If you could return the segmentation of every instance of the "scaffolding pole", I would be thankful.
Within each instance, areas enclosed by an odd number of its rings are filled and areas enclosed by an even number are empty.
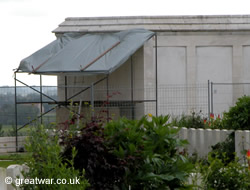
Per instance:
[[[15,137],[16,143],[16,152],[18,152],[18,128],[17,113],[17,96],[16,81],[16,71],[14,74],[14,78],[15,92],[15,128],[16,132],[15,130],[16,135],[16,139]]]
[[[43,106],[42,91],[42,76],[40,73],[40,112],[41,118],[40,119],[40,123],[43,124],[43,119],[42,115],[43,111]]]
[[[158,58],[158,53],[157,48],[158,44],[157,43],[157,33],[155,33],[155,82],[156,88],[155,86],[156,91],[156,95],[155,93],[156,99],[155,97],[156,101],[156,116],[158,116],[158,63],[157,63],[158,61],[157,56]]]
[[[208,121],[210,118],[210,82],[208,79]]]
[[[135,119],[135,111],[134,108],[135,110],[134,105],[134,83],[133,85],[134,80],[133,75],[134,75],[133,68],[133,62],[132,55],[130,61],[131,65],[130,63],[131,69],[131,101],[132,111],[131,109],[132,113],[132,119]]]

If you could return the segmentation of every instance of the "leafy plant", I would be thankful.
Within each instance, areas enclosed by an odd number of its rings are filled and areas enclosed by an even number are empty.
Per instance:
[[[222,119],[221,118],[219,114],[215,119],[215,117],[213,113],[210,114],[209,118],[204,116],[202,112],[201,111],[197,113],[193,111],[191,115],[183,115],[179,117],[175,117],[172,119],[172,123],[174,126],[190,128],[196,128],[211,129],[223,129],[224,127],[224,120]]]
[[[224,142],[222,142],[218,143],[213,146],[212,145],[212,150],[210,154],[211,154],[212,157],[216,157],[222,160],[224,164],[227,164],[235,160],[235,134],[233,131],[231,134],[230,133]]]
[[[28,140],[25,146],[26,150],[32,154],[28,157],[27,164],[29,168],[28,172],[23,174],[25,178],[29,179],[33,179],[37,178],[42,179],[54,179],[54,183],[58,179],[66,179],[68,183],[64,184],[53,183],[51,184],[39,184],[41,185],[33,184],[24,184],[23,187],[25,189],[39,189],[43,190],[48,189],[54,190],[60,189],[58,190],[75,189],[86,189],[89,185],[87,181],[84,177],[84,170],[81,171],[81,173],[73,168],[74,162],[74,158],[77,153],[74,147],[72,150],[71,155],[72,159],[68,159],[67,161],[63,160],[61,153],[61,147],[59,144],[59,138],[57,134],[51,134],[51,131],[46,130],[42,125],[31,130]],[[79,179],[80,184],[68,184],[71,179]]]
[[[220,116],[219,114],[215,119],[215,117],[213,113],[210,113],[209,120],[205,119],[204,118],[204,122],[205,128],[214,129],[224,129],[224,121]]]
[[[64,139],[62,143],[65,148],[62,155],[65,159],[74,159],[74,168],[80,171],[82,171],[84,168],[86,172],[86,177],[89,181],[91,185],[90,189],[111,189],[118,188],[120,182],[124,173],[122,166],[122,162],[114,155],[110,153],[108,147],[105,146],[104,141],[104,133],[103,122],[97,118],[92,118],[92,121],[87,122],[81,130],[79,134],[65,133],[63,139]],[[76,148],[77,152],[76,157],[72,158],[71,153],[73,148]]]
[[[225,128],[229,129],[240,130],[249,130],[250,128],[250,96],[243,96],[237,100],[236,105],[230,108],[228,112],[224,113],[225,127]]]
[[[80,171],[84,168],[86,172],[86,177],[89,181],[91,185],[90,189],[134,189],[142,189],[146,190],[155,189],[164,189],[187,188],[186,181],[193,168],[193,166],[185,156],[179,153],[178,149],[185,145],[186,141],[180,140],[176,137],[178,129],[172,128],[168,121],[170,116],[164,116],[148,118],[146,116],[139,120],[130,120],[123,118],[116,121],[111,121],[105,125],[100,119],[93,117],[91,121],[84,123],[80,133],[78,134],[63,133],[65,137],[63,141],[64,151],[62,155],[67,159],[72,159],[71,154],[72,149],[75,147],[77,151],[74,161],[74,167]]]
[[[114,146],[112,152],[126,163],[125,168],[126,173],[123,184],[123,188],[128,189],[130,185],[134,189],[142,189],[146,190],[153,189],[164,189],[185,188],[185,182],[193,168],[193,166],[186,158],[186,157],[178,152],[178,148],[184,146],[187,142],[176,138],[178,129],[172,128],[168,121],[170,116],[161,116],[157,117],[152,117],[150,122],[147,117],[145,117],[138,121],[135,120],[131,121],[124,118],[118,121],[109,122],[105,127],[105,134],[108,141],[108,147]]]
[[[128,189],[130,185],[134,190],[136,187],[133,181],[135,178],[135,174],[138,173],[140,168],[143,161],[142,151],[144,147],[143,142],[144,135],[146,129],[143,128],[143,123],[144,117],[140,121],[136,120],[129,120],[125,118],[122,118],[116,121],[112,121],[105,126],[105,131],[106,142],[105,140],[106,147],[110,147],[111,153],[121,160],[122,164],[123,173],[122,180],[122,189]]]
[[[216,190],[222,189],[233,190],[237,189],[242,190],[246,190],[250,188],[250,174],[248,168],[243,166],[239,163],[237,159],[228,163],[225,163],[224,160],[227,160],[226,155],[224,155],[225,157],[221,159],[220,157],[214,156],[209,155],[208,160],[208,165],[205,165],[202,170],[203,178],[203,189]]]
[[[177,117],[173,118],[172,123],[174,126],[190,128],[203,128],[207,127],[205,125],[207,120],[203,115],[201,111],[197,113],[193,111],[191,115],[182,115],[181,117]]]

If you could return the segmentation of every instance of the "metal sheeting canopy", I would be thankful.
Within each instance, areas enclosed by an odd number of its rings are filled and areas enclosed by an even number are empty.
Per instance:
[[[90,34],[66,33],[49,44],[28,57],[22,60],[17,70],[19,72],[25,72],[37,74],[52,74],[73,72],[77,72],[93,74],[109,74],[124,63],[132,55],[148,40],[154,35],[154,32],[142,29],[136,29],[132,30],[123,31],[116,33],[98,33]]]

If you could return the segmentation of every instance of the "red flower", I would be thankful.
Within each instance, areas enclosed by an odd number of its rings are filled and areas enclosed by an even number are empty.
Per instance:
[[[214,114],[212,113],[210,113],[210,118],[213,119],[214,119]]]
[[[207,120],[205,118],[203,121],[205,125],[207,121]]]
[[[246,156],[248,160],[250,160],[250,150],[249,151],[248,149],[247,154]]]

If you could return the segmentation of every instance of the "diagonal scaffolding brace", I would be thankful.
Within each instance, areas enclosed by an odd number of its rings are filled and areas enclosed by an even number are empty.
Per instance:
[[[15,109],[16,131],[16,135],[17,137],[17,132],[21,129],[29,125],[34,122],[38,119],[42,118],[45,115],[52,111],[61,106],[63,106],[69,110],[71,109],[67,107],[69,101],[75,97],[79,95],[87,90],[91,88],[91,86],[89,86],[78,92],[72,96],[68,98],[66,98],[64,102],[60,102],[38,90],[21,81],[16,78],[16,72],[15,75]],[[53,101],[53,103],[58,104],[52,108],[44,113],[41,113],[39,116],[32,120],[28,122],[22,126],[18,128],[17,109],[17,103],[18,105],[17,96],[17,90],[16,92],[17,87],[16,82],[18,82],[33,90],[43,96],[44,96]],[[107,76],[105,76],[105,77],[93,83],[93,85],[96,85],[101,82],[107,78]],[[80,113],[75,112],[74,113],[78,115]],[[41,99],[39,103],[43,102],[42,101]]]
[[[49,113],[59,107],[62,106],[70,110],[70,109],[71,108],[67,107],[69,101],[79,95],[90,89],[93,91],[94,86],[103,81],[106,80],[107,92],[107,98],[109,95],[109,73],[106,73],[105,77],[104,77],[99,80],[95,82],[90,86],[88,86],[71,96],[67,98],[67,76],[65,76],[65,100],[63,101],[58,101],[50,96],[42,92],[42,78],[40,74],[40,91],[33,87],[17,79],[17,73],[19,73],[19,71],[15,71],[14,73],[15,77],[14,76],[15,84],[15,114],[16,136],[16,151],[18,151],[18,131],[31,124],[39,119],[41,119],[41,124],[43,121],[43,116]],[[18,115],[17,105],[22,103],[17,101],[17,82],[27,87],[40,94],[40,102],[36,102],[34,103],[39,103],[41,104],[40,115],[38,116],[34,119],[28,122],[22,126],[18,128],[18,119],[17,115]],[[134,105],[137,102],[155,102],[156,116],[158,115],[158,76],[157,59],[158,55],[157,48],[157,35],[155,32],[155,46],[154,44],[155,52],[155,100],[141,100],[139,101],[134,99],[134,78],[135,74],[133,68],[133,58],[131,55],[130,64],[131,74],[130,79],[131,93],[131,97],[130,104],[132,104],[132,118],[135,118],[135,114]],[[42,104],[45,103],[42,99],[45,97],[52,101],[50,102],[45,102],[48,103],[53,103],[57,105],[50,109],[43,113],[42,112]],[[99,59],[105,54],[111,50],[118,45],[119,45],[120,42],[115,43],[110,49],[107,50],[102,54],[86,66],[89,66],[94,62]],[[92,96],[91,101],[94,107],[93,93],[92,91]],[[107,105],[107,116],[109,119],[109,109]],[[77,115],[79,115],[79,113],[75,112],[73,112]],[[81,71],[82,71],[87,68],[82,68]]]

